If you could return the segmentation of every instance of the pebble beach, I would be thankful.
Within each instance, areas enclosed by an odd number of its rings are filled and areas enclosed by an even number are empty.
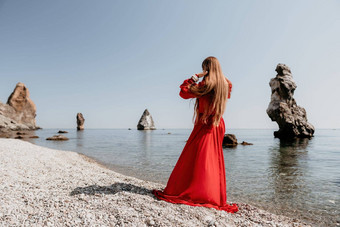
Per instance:
[[[112,171],[89,157],[70,151],[55,150],[35,145],[25,141],[14,139],[0,139],[0,226],[311,226],[296,219],[270,213],[253,206],[235,201],[227,201],[231,203],[237,203],[239,207],[239,212],[233,214],[211,208],[189,206],[182,204],[174,204],[159,200],[151,193],[151,189],[164,189],[164,185],[127,176]]]

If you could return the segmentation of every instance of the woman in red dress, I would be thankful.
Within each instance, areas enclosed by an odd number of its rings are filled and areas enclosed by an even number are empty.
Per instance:
[[[224,158],[222,144],[225,132],[225,124],[222,116],[225,109],[227,100],[230,96],[232,85],[230,81],[223,75],[219,61],[214,57],[210,56],[203,61],[202,65],[203,73],[195,74],[190,78],[185,80],[180,86],[180,96],[185,99],[196,98],[195,109],[195,122],[193,130],[172,172],[164,191],[154,190],[151,192],[158,198],[173,203],[179,203],[194,206],[202,206],[234,213],[238,211],[237,204],[227,205],[226,190],[226,182]],[[204,77],[202,81],[197,84],[200,77]]]

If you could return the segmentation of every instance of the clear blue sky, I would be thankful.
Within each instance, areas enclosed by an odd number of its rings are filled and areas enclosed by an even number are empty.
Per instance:
[[[179,98],[179,86],[183,80],[201,71],[201,63],[208,55],[216,56],[220,61],[224,74],[233,82],[234,88],[224,116],[227,128],[277,128],[276,123],[270,121],[266,111],[270,98],[269,80],[276,75],[275,68],[278,63],[285,63],[290,67],[298,87],[295,93],[296,102],[306,109],[309,121],[317,128],[340,128],[340,68],[340,1],[287,0],[283,1],[256,1],[252,0],[232,1],[209,1],[185,0],[160,1],[152,0],[118,1],[104,0],[99,1],[71,0],[48,1],[44,0],[0,0],[0,100],[5,103],[17,82],[22,82],[26,84],[37,107],[37,124],[45,128],[74,128],[76,112],[82,112],[86,120],[85,126],[89,128],[135,128],[144,109],[148,108],[154,118],[157,128],[192,128],[193,102]]]

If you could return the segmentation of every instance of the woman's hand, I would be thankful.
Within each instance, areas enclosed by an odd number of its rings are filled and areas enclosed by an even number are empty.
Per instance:
[[[208,71],[204,71],[206,72],[202,72],[197,74],[196,75],[200,78],[204,76],[207,75]]]

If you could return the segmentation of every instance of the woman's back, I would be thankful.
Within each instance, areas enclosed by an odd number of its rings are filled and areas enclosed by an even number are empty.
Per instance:
[[[214,93],[213,89],[212,91],[207,94],[204,95],[199,97],[195,97],[197,98],[196,102],[197,108],[197,113],[196,113],[198,118],[202,118],[204,112],[208,112],[209,114],[207,115],[209,115],[206,123],[209,124],[213,124],[212,119],[215,114],[215,109],[211,109],[211,103],[213,103]],[[228,86],[228,97],[227,97],[229,100],[231,92],[232,88],[232,83],[226,78],[225,78],[227,82],[226,86]],[[204,86],[204,79],[203,81],[197,84],[196,86]],[[191,92],[189,88],[187,92]]]

